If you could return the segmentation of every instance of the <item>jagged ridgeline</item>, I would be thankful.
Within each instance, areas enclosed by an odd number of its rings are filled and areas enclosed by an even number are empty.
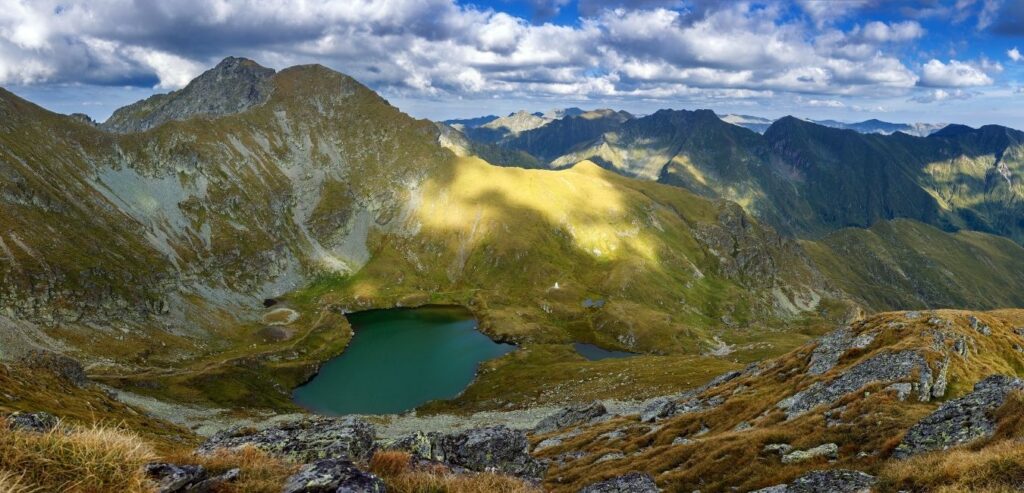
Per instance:
[[[595,342],[640,352],[700,353],[737,328],[785,328],[794,320],[846,314],[832,299],[843,296],[828,284],[798,244],[757,223],[734,203],[710,201],[678,188],[622,177],[586,161],[560,172],[496,167],[472,156],[457,156],[440,145],[437,126],[410,118],[353,79],[320,66],[293,67],[276,73],[247,60],[229,58],[179,91],[131,104],[100,125],[46,111],[5,91],[0,100],[0,197],[5,211],[0,246],[5,358],[39,346],[69,351],[92,363],[95,375],[122,375],[124,363],[152,373],[154,368],[235,362],[242,372],[277,364],[282,390],[306,377],[313,366],[341,350],[348,338],[340,311],[434,303],[470,305],[490,336],[526,343]],[[267,336],[263,300],[286,297],[299,318],[282,335]],[[210,386],[218,374],[205,366],[201,376]]]

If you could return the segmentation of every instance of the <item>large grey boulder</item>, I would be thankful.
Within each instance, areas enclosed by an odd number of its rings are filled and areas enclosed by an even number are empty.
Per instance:
[[[474,429],[459,433],[439,436],[435,439],[432,458],[453,465],[476,471],[493,471],[531,479],[540,479],[546,471],[546,466],[528,453],[528,440],[525,433],[502,426]]]
[[[935,411],[910,428],[892,455],[897,458],[904,458],[924,452],[948,448],[993,435],[996,426],[989,416],[1002,405],[1012,391],[1024,389],[1024,380],[1002,375],[992,375],[975,384],[974,391],[960,398],[946,402]]]
[[[871,487],[877,478],[859,471],[838,469],[827,470],[813,471],[798,478],[787,484],[773,486],[757,490],[752,493],[870,493]]]
[[[589,485],[579,490],[579,493],[657,493],[661,491],[657,486],[651,476],[645,473],[637,472],[632,472],[627,474]]]
[[[602,403],[596,401],[588,404],[572,406],[565,408],[554,414],[545,418],[539,422],[534,431],[538,433],[543,433],[591,422],[608,414],[607,410]]]
[[[361,419],[353,417],[334,418],[314,417],[276,424],[260,430],[238,427],[218,433],[209,439],[198,448],[199,453],[209,453],[220,448],[234,449],[246,446],[251,446],[296,462],[305,463],[325,458],[343,459],[354,461],[364,461],[369,459],[374,449],[375,430],[371,425]]]
[[[377,476],[359,469],[351,461],[335,459],[323,459],[304,466],[295,474],[286,480],[282,493],[384,493],[386,490],[384,482]]]
[[[919,375],[919,394],[922,400],[930,400],[932,382],[931,371],[924,357],[914,350],[907,350],[899,352],[879,354],[862,362],[828,382],[816,382],[807,388],[777,403],[778,408],[785,410],[788,419],[804,413],[819,405],[833,403],[846,395],[872,383],[878,382],[887,384],[905,380],[911,377],[916,371]]]

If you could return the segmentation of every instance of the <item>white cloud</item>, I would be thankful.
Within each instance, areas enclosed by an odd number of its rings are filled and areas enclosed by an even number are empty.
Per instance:
[[[981,68],[956,60],[951,60],[946,64],[936,59],[932,59],[922,66],[920,85],[930,87],[963,87],[991,85],[993,81]]]
[[[537,24],[505,13],[459,4],[452,0],[366,0],[343,2],[324,0],[179,0],[159,3],[118,0],[1,0],[8,8],[0,9],[0,84],[82,84],[146,86],[166,90],[181,87],[199,72],[227,55],[247,56],[277,69],[298,63],[322,63],[350,75],[393,98],[455,97],[698,98],[769,98],[785,92],[825,101],[857,96],[905,98],[919,82],[918,75],[900,60],[898,44],[921,38],[925,31],[917,21],[868,22],[844,32],[833,27],[831,22],[875,2],[856,0],[841,2],[806,0],[799,3],[814,23],[793,16],[787,8],[774,2],[729,2],[662,0],[580,0],[579,9],[586,14],[577,25]],[[920,84],[950,87],[991,83],[984,66],[937,62],[941,67],[924,66]],[[534,1],[535,9],[553,11],[567,4],[562,0]],[[960,72],[970,68],[981,75],[971,79]]]
[[[951,100],[960,100],[970,98],[972,94],[961,89],[953,89],[949,90],[941,89],[935,89],[911,98],[911,101],[922,103],[930,103]]]
[[[1011,60],[1015,62],[1019,62],[1024,59],[1024,54],[1023,56],[1016,46],[1015,47],[1007,51],[1007,55]]]
[[[809,106],[817,107],[840,108],[847,107],[844,103],[840,101],[832,99],[826,100],[814,99],[806,101]]]
[[[865,40],[877,43],[896,42],[910,41],[921,37],[926,33],[923,28],[917,21],[909,21],[894,23],[887,23],[876,21],[867,23],[860,32]]]

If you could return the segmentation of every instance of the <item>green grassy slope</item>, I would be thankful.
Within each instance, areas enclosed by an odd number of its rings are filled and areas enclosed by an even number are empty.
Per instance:
[[[805,241],[801,244],[829,279],[842,289],[875,309],[912,308],[945,308],[967,306],[983,308],[1014,307],[1024,305],[1024,248],[1008,239],[984,233],[965,231],[952,234],[912,220],[894,220],[877,224],[869,229],[848,228],[834,232],[816,242]]]

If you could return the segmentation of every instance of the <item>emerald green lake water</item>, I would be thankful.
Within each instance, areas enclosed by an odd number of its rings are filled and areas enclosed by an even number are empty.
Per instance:
[[[296,403],[312,411],[330,415],[353,414],[383,414],[404,412],[432,400],[456,397],[472,380],[480,362],[506,354],[514,349],[513,345],[496,343],[478,331],[476,322],[466,309],[434,306],[412,309],[375,310],[346,315],[356,333],[343,354],[327,362],[312,380],[294,391],[293,398]]]

